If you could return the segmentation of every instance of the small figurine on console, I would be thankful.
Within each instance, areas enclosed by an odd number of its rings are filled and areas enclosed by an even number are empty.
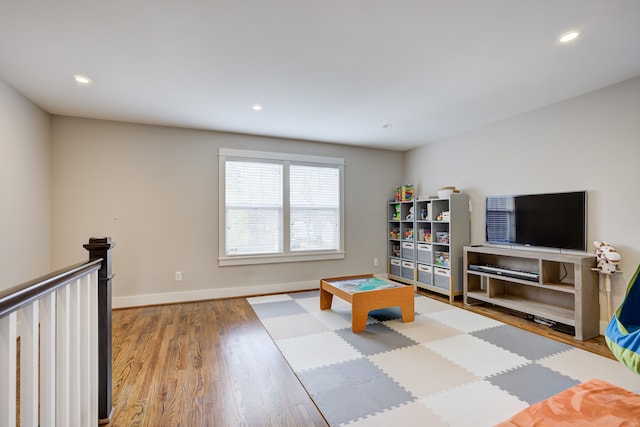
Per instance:
[[[593,241],[596,251],[597,264],[596,269],[601,273],[611,275],[617,271],[617,267],[621,259],[620,254],[616,252],[615,248],[605,241]]]

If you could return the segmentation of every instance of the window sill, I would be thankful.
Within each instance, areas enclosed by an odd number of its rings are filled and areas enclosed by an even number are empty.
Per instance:
[[[221,257],[218,259],[220,267],[228,266],[266,264],[271,264],[295,262],[301,262],[325,260],[330,260],[345,259],[345,252],[341,251],[332,251],[330,252],[315,252],[311,253],[307,252],[297,254],[277,255],[258,255],[236,256]]]

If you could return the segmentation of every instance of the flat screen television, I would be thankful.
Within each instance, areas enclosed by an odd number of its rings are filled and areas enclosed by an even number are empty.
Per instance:
[[[518,245],[583,251],[587,251],[587,191],[582,191],[571,192],[519,195],[490,196],[486,198],[486,243],[497,244]]]

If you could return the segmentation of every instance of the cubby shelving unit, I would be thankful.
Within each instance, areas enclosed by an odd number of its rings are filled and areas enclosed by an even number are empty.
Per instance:
[[[388,258],[389,262],[388,267],[388,274],[391,279],[407,284],[414,285],[415,271],[415,210],[414,201],[396,201],[388,203]]]
[[[389,224],[389,277],[394,280],[414,285],[422,289],[448,296],[452,300],[463,292],[463,247],[469,244],[470,232],[469,198],[466,194],[455,193],[444,199],[420,199],[410,202],[389,202],[388,212]],[[393,230],[404,232],[395,240]],[[414,216],[410,219],[406,219],[412,206]]]

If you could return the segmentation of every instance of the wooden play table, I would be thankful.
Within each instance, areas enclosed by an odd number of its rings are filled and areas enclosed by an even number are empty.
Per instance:
[[[360,332],[365,331],[368,314],[371,310],[398,306],[401,310],[403,322],[412,322],[415,317],[414,304],[415,292],[413,286],[404,285],[386,280],[372,274],[320,279],[320,310],[330,309],[334,295],[352,304],[352,332]]]

